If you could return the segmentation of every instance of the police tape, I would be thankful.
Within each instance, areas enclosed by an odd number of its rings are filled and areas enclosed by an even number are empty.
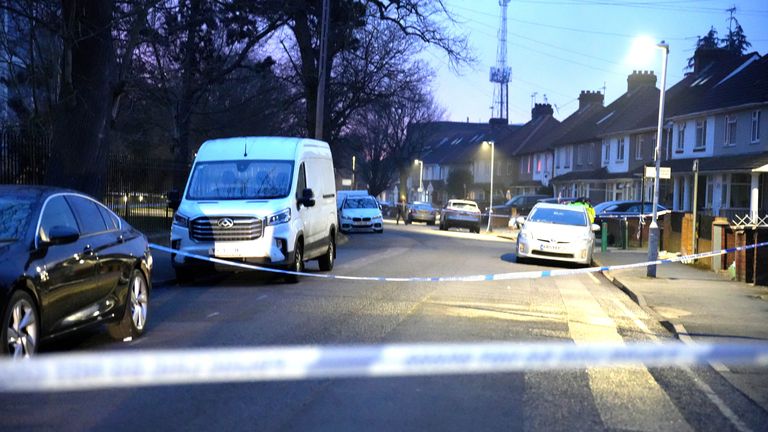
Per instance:
[[[625,366],[672,367],[703,365],[713,362],[734,365],[768,366],[768,343],[728,344],[635,343],[626,345],[555,343],[506,343],[409,344],[333,346],[327,347],[315,346],[237,348],[218,348],[40,355],[23,361],[0,360],[0,392],[76,391],[115,388],[211,383],[276,381],[339,378],[361,378],[463,374],[502,373]]]
[[[260,266],[219,258],[190,253],[154,244],[149,244],[152,249],[225,266],[249,270],[253,270],[288,275],[293,275],[335,280],[360,281],[395,282],[474,282],[535,279],[551,277],[568,276],[606,271],[613,271],[652,266],[678,262],[685,262],[768,246],[768,242],[747,245],[714,251],[643,262],[620,265],[591,267],[576,269],[557,269],[538,271],[530,271],[461,276],[405,277],[363,276],[338,275],[323,273],[299,272],[264,266]]]
[[[602,214],[595,216],[601,220],[610,219],[619,219],[623,220],[632,219],[640,219],[642,220],[646,218],[652,218],[654,214],[650,213],[651,214],[638,214],[624,215],[618,214],[614,215],[608,214]],[[663,210],[657,212],[657,216],[662,216],[668,214],[672,212],[671,210]]]

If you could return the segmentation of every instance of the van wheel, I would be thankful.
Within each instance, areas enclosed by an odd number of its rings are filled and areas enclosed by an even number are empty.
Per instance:
[[[296,243],[294,253],[294,261],[292,265],[287,269],[290,271],[299,272],[303,272],[304,270],[303,242],[300,238]],[[286,282],[291,283],[299,283],[299,275],[286,275],[285,278]]]
[[[331,233],[328,248],[325,254],[318,259],[319,267],[321,271],[330,271],[333,269],[336,250],[335,249],[335,242],[333,233]]]

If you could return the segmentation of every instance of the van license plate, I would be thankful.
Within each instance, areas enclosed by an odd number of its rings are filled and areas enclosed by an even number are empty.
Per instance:
[[[256,255],[253,247],[249,245],[236,244],[234,245],[225,245],[227,244],[219,245],[217,244],[213,249],[213,255],[216,257],[225,258],[229,258],[252,257]]]

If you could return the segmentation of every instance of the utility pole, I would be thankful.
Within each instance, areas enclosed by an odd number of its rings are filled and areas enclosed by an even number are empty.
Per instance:
[[[322,28],[321,32],[319,61],[318,68],[318,83],[316,107],[315,138],[319,140],[323,139],[325,96],[327,61],[329,26],[329,18],[330,0],[323,0],[321,23]]]
[[[667,66],[669,51],[669,46],[666,42],[662,41],[656,46],[664,51],[661,82],[658,123],[657,128],[657,140],[654,153],[655,157],[655,167],[654,190],[652,213],[652,220],[649,229],[649,238],[648,261],[657,261],[660,242],[660,230],[658,224],[658,217],[657,210],[659,198],[660,172],[661,153],[660,149],[662,141],[666,79]],[[656,264],[648,265],[646,276],[652,278],[656,278]]]

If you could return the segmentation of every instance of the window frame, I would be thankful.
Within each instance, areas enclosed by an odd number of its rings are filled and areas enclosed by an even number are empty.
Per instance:
[[[705,117],[704,119],[697,119],[695,123],[696,129],[696,137],[693,150],[696,151],[702,151],[706,149],[707,121]]]
[[[644,134],[643,136],[642,134],[637,136],[635,152],[635,160],[643,160],[643,153],[642,151],[645,139]]]
[[[724,146],[728,147],[732,147],[736,145],[737,131],[737,117],[734,115],[725,115],[725,129]]]
[[[617,163],[623,163],[625,159],[625,138],[623,137],[618,139],[617,140],[616,164]]]
[[[682,122],[677,124],[678,129],[676,146],[675,147],[675,153],[683,153],[685,149],[685,130],[686,122]]]
[[[751,115],[751,134],[750,139],[751,137],[750,143],[755,144],[760,142],[760,128],[761,114],[761,110],[754,110]]]

